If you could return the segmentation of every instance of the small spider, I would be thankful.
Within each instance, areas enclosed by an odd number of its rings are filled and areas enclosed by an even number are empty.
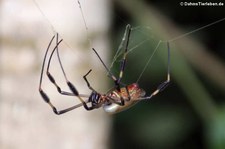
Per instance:
[[[46,73],[49,79],[55,86],[60,94],[70,96],[75,96],[79,99],[81,103],[65,109],[61,110],[57,110],[57,108],[51,103],[50,99],[47,95],[42,89],[42,81],[45,63],[47,55],[53,40],[54,40],[55,36],[53,36],[46,50],[43,62],[41,71],[39,87],[39,91],[41,95],[45,102],[49,104],[55,114],[59,115],[70,111],[82,106],[87,110],[91,110],[96,109],[102,107],[108,113],[112,114],[120,112],[132,106],[138,102],[138,101],[150,99],[157,94],[167,87],[170,81],[170,68],[169,70],[170,62],[170,51],[169,44],[167,41],[168,51],[168,57],[167,76],[167,80],[160,84],[155,91],[152,92],[149,96],[145,96],[146,92],[142,89],[141,89],[137,83],[135,83],[121,87],[122,85],[121,81],[125,67],[126,63],[126,59],[128,51],[128,47],[131,31],[131,25],[127,24],[123,40],[125,40],[125,46],[122,60],[120,66],[120,72],[118,77],[114,76],[105,64],[99,55],[93,47],[92,49],[98,57],[101,62],[107,71],[109,76],[114,82],[115,86],[111,90],[104,94],[101,94],[94,89],[90,84],[87,77],[92,70],[89,70],[83,77],[89,89],[92,91],[90,95],[86,95],[80,94],[73,84],[68,80],[60,59],[58,49],[59,44],[62,42],[62,38],[59,42],[57,33],[56,38],[56,45],[52,51],[49,58],[47,65],[47,69]],[[62,91],[56,82],[53,76],[50,74],[49,69],[51,62],[52,56],[56,50],[59,63],[67,84],[71,92],[66,91]],[[87,101],[82,98],[88,98]]]

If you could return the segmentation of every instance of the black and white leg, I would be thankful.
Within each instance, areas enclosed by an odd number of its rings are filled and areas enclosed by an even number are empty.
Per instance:
[[[94,48],[92,48],[95,53],[98,57],[101,62],[107,71],[109,75],[110,78],[114,81],[115,85],[115,89],[120,92],[120,88],[121,80],[123,76],[124,71],[127,59],[128,47],[130,38],[131,30],[131,26],[129,23],[126,27],[125,34],[122,40],[125,40],[124,52],[122,60],[120,64],[120,70],[118,79],[114,74],[113,76],[113,74],[108,68],[103,61],[100,56]],[[128,95],[128,100],[130,100],[130,96],[127,88],[126,88]],[[121,99],[121,102],[124,106],[124,99]]]
[[[77,90],[73,84],[69,81],[68,80],[65,73],[63,68],[62,65],[59,55],[58,50],[58,46],[62,41],[63,40],[58,41],[58,35],[57,33],[56,45],[51,53],[47,66],[47,71],[46,73],[49,79],[56,87],[59,93],[63,95],[72,96],[76,96],[80,99],[81,103],[71,107],[67,108],[63,110],[58,111],[55,106],[51,103],[50,99],[47,94],[43,91],[42,86],[42,81],[44,69],[45,63],[47,56],[49,50],[53,40],[54,40],[55,36],[53,36],[49,44],[45,54],[42,66],[40,80],[39,87],[39,91],[42,97],[46,103],[48,103],[53,110],[55,114],[59,115],[75,109],[83,105],[85,108],[85,109],[89,110],[86,103],[80,96]],[[51,59],[55,51],[56,50],[57,50],[57,54],[61,69],[62,69],[64,76],[66,80],[67,84],[72,92],[72,93],[70,92],[62,91],[58,84],[56,82],[53,76],[50,74],[49,69],[51,61]]]
[[[169,42],[167,42],[168,55],[167,70],[167,77],[166,81],[162,82],[153,93],[149,96],[142,98],[137,99],[139,100],[150,99],[154,96],[161,92],[162,91],[169,85],[170,81],[170,49]]]

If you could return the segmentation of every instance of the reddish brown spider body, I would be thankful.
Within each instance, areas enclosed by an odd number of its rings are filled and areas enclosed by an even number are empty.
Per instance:
[[[104,108],[105,112],[113,114],[116,113],[120,112],[127,109],[136,104],[139,100],[136,99],[143,98],[145,95],[145,91],[143,89],[139,88],[139,86],[136,82],[125,87],[120,88],[120,91],[116,90],[112,91],[107,97],[106,95],[106,100],[110,101],[109,102],[103,105],[103,110]],[[121,98],[124,99],[124,105],[120,105],[111,101],[113,98],[113,101],[121,102],[120,101]]]

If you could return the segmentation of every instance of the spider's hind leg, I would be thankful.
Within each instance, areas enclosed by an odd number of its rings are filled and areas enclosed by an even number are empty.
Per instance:
[[[138,99],[141,100],[146,99],[150,99],[154,96],[158,94],[158,93],[162,91],[169,85],[170,81],[170,49],[169,42],[167,42],[168,57],[167,68],[167,77],[166,81],[162,82],[160,85],[159,84],[156,90],[152,92],[153,93],[149,96],[142,98]]]

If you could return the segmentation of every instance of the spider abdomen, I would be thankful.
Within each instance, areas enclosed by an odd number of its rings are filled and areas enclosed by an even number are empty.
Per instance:
[[[121,105],[117,103],[110,102],[106,104],[103,105],[103,109],[108,113],[113,114],[120,112],[129,108],[134,105],[138,102],[140,101],[137,99],[145,96],[145,91],[139,87],[137,83],[134,83],[122,88],[120,88],[120,91],[118,91],[116,90],[111,92],[109,96],[115,101],[124,100],[124,105]]]

